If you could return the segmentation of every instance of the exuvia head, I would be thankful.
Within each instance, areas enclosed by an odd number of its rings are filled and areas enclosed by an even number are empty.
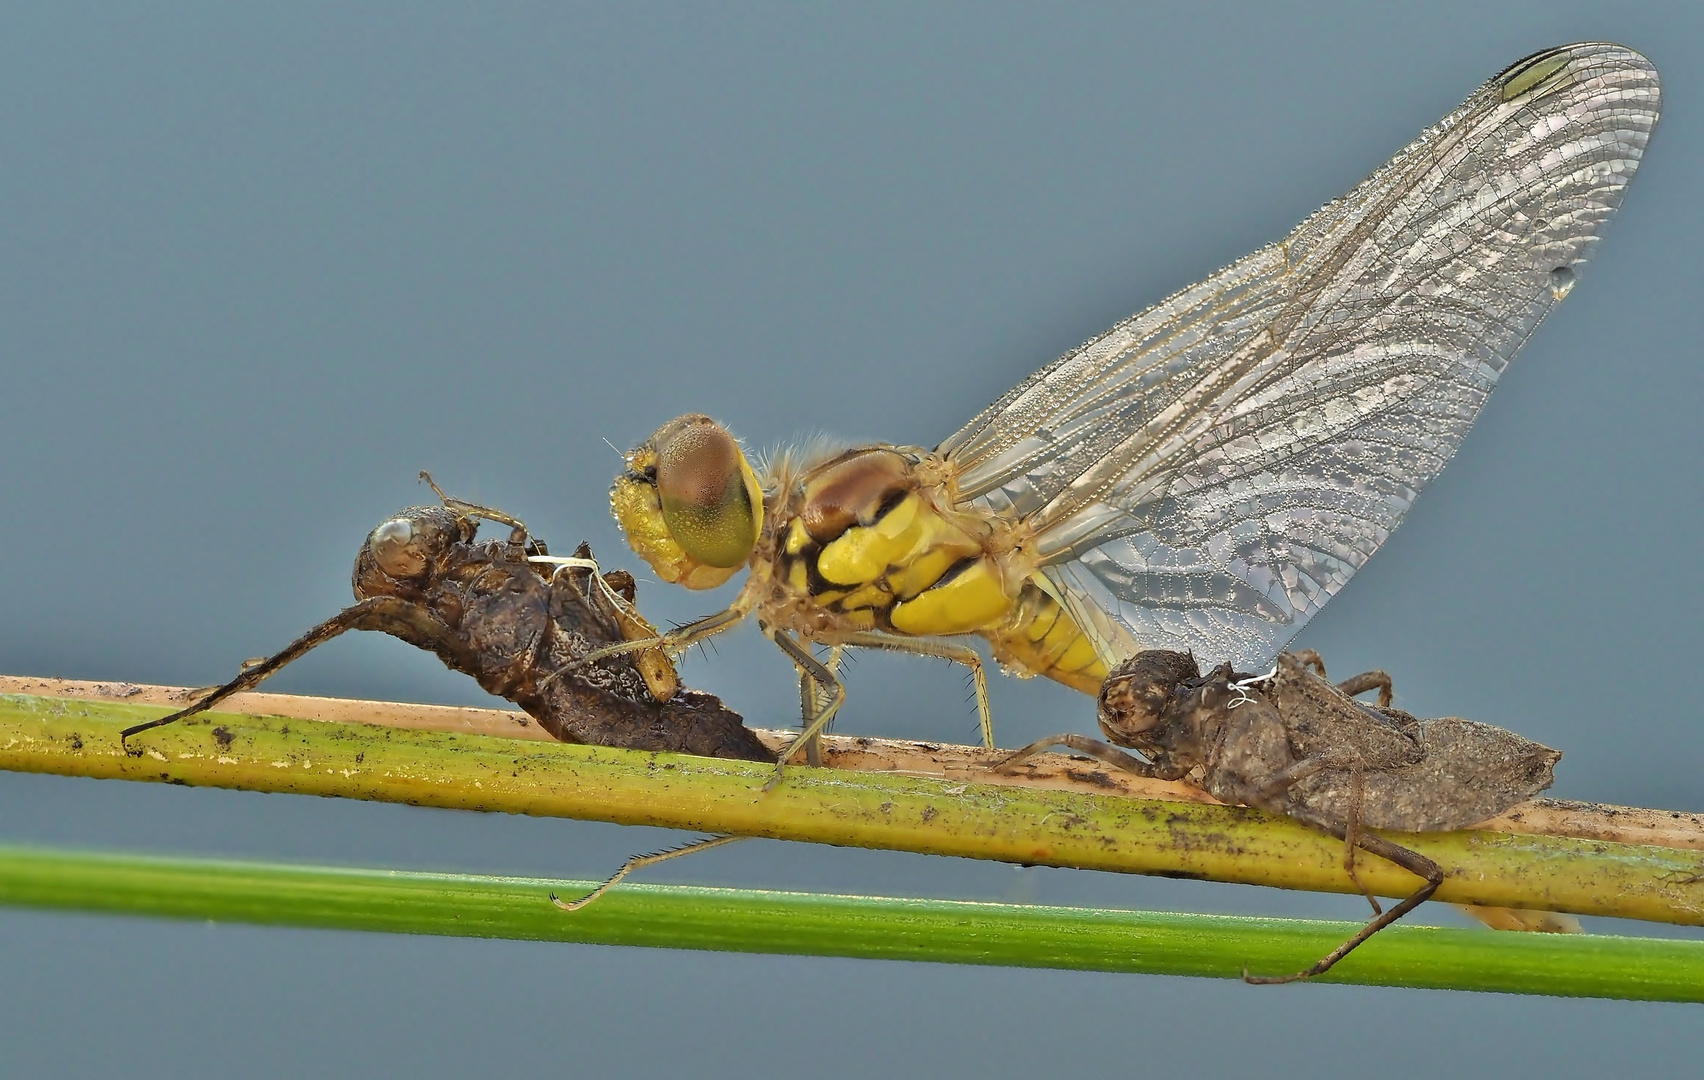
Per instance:
[[[452,544],[469,542],[474,535],[475,523],[443,506],[424,506],[405,509],[373,530],[357,559],[354,573],[357,593],[362,595],[362,581],[369,566],[397,582],[418,584],[430,574],[437,560]]]
[[[647,441],[626,455],[627,471],[616,479],[611,492],[611,508],[629,543],[663,580],[699,590],[725,583],[748,560],[758,538],[763,520],[762,492],[754,472],[731,433],[706,415],[689,413],[664,424]]]
[[[1155,730],[1170,710],[1182,685],[1200,680],[1200,669],[1190,653],[1164,650],[1146,650],[1122,662],[1106,678],[1098,698],[1098,721],[1107,737],[1120,745],[1146,750],[1155,746],[1154,737],[1161,734]]]

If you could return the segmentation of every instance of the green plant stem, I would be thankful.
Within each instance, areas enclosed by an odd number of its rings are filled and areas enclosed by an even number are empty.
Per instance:
[[[1358,928],[1347,923],[660,886],[626,886],[580,912],[562,913],[547,901],[548,892],[583,892],[591,883],[132,857],[0,848],[0,903],[121,914],[401,933],[1082,970],[1238,978],[1244,969],[1271,974],[1303,968]],[[1671,1001],[1704,1001],[1704,942],[1570,935],[1518,934],[1399,925],[1379,934],[1323,978],[1345,983]]]
[[[159,707],[11,695],[0,697],[0,769],[373,799],[422,805],[567,817],[1048,865],[1177,876],[1325,891],[1358,892],[1343,870],[1341,844],[1294,823],[1249,809],[834,769],[792,768],[779,788],[762,792],[773,770],[760,764],[374,726],[214,714],[146,733],[121,747],[119,729],[164,713]],[[1438,900],[1696,924],[1704,922],[1704,852],[1488,831],[1401,836],[1401,841],[1438,862],[1448,874]],[[1356,866],[1362,882],[1384,896],[1406,895],[1417,880],[1380,860],[1365,858]]]

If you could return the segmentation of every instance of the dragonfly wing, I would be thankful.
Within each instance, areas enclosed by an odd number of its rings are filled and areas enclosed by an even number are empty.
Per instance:
[[[1623,197],[1659,115],[1657,72],[1639,53],[1609,44],[1578,44],[1536,54],[1495,77],[1346,196],[1320,209],[1288,236],[1086,343],[1022,383],[940,446],[956,469],[961,501],[1029,522],[1050,583],[1120,622],[1130,636],[1106,635],[1105,646],[1188,648],[1204,659],[1261,668],[1387,539],[1419,492],[1452,457],[1507,364],[1551,308],[1571,290]]]

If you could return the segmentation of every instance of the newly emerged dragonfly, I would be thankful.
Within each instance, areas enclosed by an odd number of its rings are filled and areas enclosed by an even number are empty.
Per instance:
[[[663,636],[662,645],[675,652],[752,616],[801,669],[806,743],[838,709],[845,691],[811,644],[919,652],[968,664],[974,673],[984,742],[994,744],[979,658],[954,636],[980,634],[1009,673],[1047,676],[1092,695],[1115,663],[1144,649],[1188,650],[1207,663],[1260,671],[1377,550],[1456,450],[1508,363],[1551,309],[1571,292],[1623,198],[1659,116],[1659,77],[1645,57],[1616,44],[1582,43],[1536,53],[1500,73],[1341,199],[1330,202],[1286,236],[1085,343],[1025,380],[932,450],[876,444],[813,457],[784,453],[755,471],[727,430],[700,414],[674,419],[629,454],[611,505],[632,547],[667,581],[708,589],[748,567],[748,581],[728,609]]]

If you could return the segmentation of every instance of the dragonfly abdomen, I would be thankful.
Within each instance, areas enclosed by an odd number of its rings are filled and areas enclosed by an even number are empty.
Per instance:
[[[1007,620],[997,626],[981,630],[981,634],[991,642],[995,658],[1011,673],[1021,676],[1042,675],[1088,694],[1098,694],[1109,669],[1097,654],[1092,641],[1060,603],[1032,578],[1025,582]]]

